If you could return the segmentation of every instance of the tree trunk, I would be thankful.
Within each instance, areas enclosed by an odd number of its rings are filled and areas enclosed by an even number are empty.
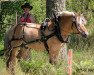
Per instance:
[[[66,0],[46,0],[46,17],[51,18],[53,17],[53,12],[57,15],[59,15],[58,11],[59,12],[61,12],[65,10],[65,4]],[[67,60],[67,48],[65,43],[63,46],[62,45],[58,55],[58,58],[61,59],[63,58],[63,60]]]
[[[46,0],[46,17],[50,17],[48,18],[52,17],[52,12],[55,12],[55,14],[59,15],[58,12],[61,12],[65,10],[65,4],[66,0]]]

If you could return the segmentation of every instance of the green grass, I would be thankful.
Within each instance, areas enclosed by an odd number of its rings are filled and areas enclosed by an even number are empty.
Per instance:
[[[56,65],[51,65],[49,62],[48,54],[45,52],[37,52],[33,50],[32,52],[31,50],[31,59],[32,60],[28,61],[21,60],[20,63],[17,64],[16,71],[16,75],[22,75],[20,74],[27,75],[66,75],[66,72],[65,72],[67,69],[66,70],[67,66],[65,66],[65,63],[59,63]],[[0,70],[0,75],[6,73],[5,70],[5,63],[1,57],[0,59],[3,61],[0,61],[0,67],[1,65]]]
[[[57,65],[52,65],[49,63],[48,54],[45,52],[39,52],[33,51],[32,50],[31,55],[32,60],[28,62],[29,61],[21,61],[21,67],[24,72],[29,73],[33,75],[65,75],[65,72],[64,71],[67,66],[64,66],[64,63],[60,64],[62,63],[58,63]]]
[[[94,50],[93,52],[89,50],[90,51],[74,51],[73,60],[73,75],[89,75],[87,74],[92,75],[93,75],[94,71]]]
[[[67,75],[67,65],[68,64],[64,63],[64,61],[60,62],[55,65],[51,65],[49,62],[48,58],[48,54],[45,52],[41,52],[31,51],[31,60],[29,61],[23,61],[25,60],[20,61],[20,62],[17,66],[16,71],[16,75]],[[73,75],[93,75],[94,73],[94,51],[89,50],[87,51],[83,50],[85,51],[77,50],[79,51],[73,51]],[[5,70],[5,62],[2,57],[1,59],[0,57],[0,75],[6,72],[4,72]]]

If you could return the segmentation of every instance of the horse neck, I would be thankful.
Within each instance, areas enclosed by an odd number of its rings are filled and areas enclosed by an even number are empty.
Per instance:
[[[72,22],[73,16],[72,15],[64,16],[65,15],[61,16],[60,21],[59,20],[60,27],[61,35],[66,37],[71,34],[69,33],[72,33]],[[54,19],[51,19],[48,23],[49,29],[53,29],[54,27]]]
[[[68,37],[66,36],[70,35],[71,32],[72,34],[72,20],[73,16],[62,16],[60,22],[60,27],[61,35]]]

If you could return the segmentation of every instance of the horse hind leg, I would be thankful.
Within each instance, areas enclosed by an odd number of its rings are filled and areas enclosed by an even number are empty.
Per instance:
[[[16,58],[18,50],[18,48],[15,48],[11,50],[10,55],[6,63],[6,68],[10,75],[15,75],[15,70],[16,62]]]

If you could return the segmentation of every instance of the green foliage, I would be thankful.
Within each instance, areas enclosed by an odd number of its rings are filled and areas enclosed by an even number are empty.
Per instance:
[[[89,75],[87,74],[93,75],[94,69],[94,63],[93,60],[94,62],[94,58],[93,55],[94,57],[94,52],[90,51],[74,51],[73,65],[73,75]]]
[[[6,15],[11,15],[15,13],[15,11],[17,11],[21,12],[22,11],[21,8],[20,8],[23,2],[24,1],[13,1],[15,2],[11,1],[3,1],[1,4],[2,14],[4,15],[8,14]]]
[[[0,38],[0,51],[4,49],[4,44],[2,40],[2,38]],[[0,54],[2,54],[1,51]]]
[[[66,69],[65,63],[60,63],[62,64],[58,63],[55,67],[55,65],[52,65],[49,63],[48,54],[47,54],[44,52],[31,51],[31,61],[25,61],[23,60],[20,62],[22,70],[27,73],[29,73],[33,75],[66,75],[66,74],[65,67]]]
[[[46,53],[41,52],[37,53],[37,52],[33,50],[31,53],[31,61],[27,62],[29,61],[26,61],[22,60],[21,63],[23,71],[28,72],[30,72],[32,68],[34,70],[39,69],[37,70],[41,69],[42,65],[44,65],[46,61],[47,62],[48,62],[48,58],[46,54]],[[42,58],[41,59],[41,57],[42,57]],[[38,58],[38,59],[37,60],[37,58]]]
[[[34,9],[33,8],[32,12],[35,16],[35,17],[39,23],[42,23],[43,21],[46,17],[46,0],[34,0],[36,1],[31,0],[28,2],[32,4]]]

